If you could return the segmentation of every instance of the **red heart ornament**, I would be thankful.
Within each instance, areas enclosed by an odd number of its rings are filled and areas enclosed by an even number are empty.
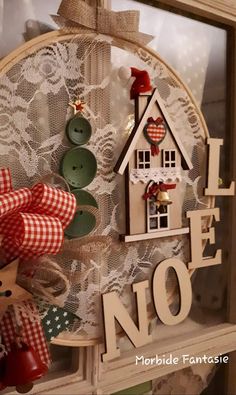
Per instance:
[[[158,144],[162,141],[166,134],[165,127],[163,124],[159,124],[151,122],[152,123],[149,123],[146,129],[147,135],[150,141],[154,144]]]
[[[158,155],[159,153],[159,148],[158,146],[164,138],[166,134],[166,128],[162,118],[158,117],[155,121],[152,117],[148,117],[147,123],[144,128],[144,135],[146,139],[151,145],[151,152],[152,156]]]

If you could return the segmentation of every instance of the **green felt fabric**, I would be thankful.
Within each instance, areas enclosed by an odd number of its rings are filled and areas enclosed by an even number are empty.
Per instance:
[[[65,330],[73,323],[75,319],[78,319],[75,315],[63,309],[56,306],[51,306],[42,321],[42,325],[44,329],[45,334],[47,341],[50,341],[60,333]]]

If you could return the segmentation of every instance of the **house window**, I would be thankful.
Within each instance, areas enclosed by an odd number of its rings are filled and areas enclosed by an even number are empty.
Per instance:
[[[163,150],[163,167],[176,167],[176,150]]]
[[[162,205],[158,208],[156,204],[152,201],[148,201],[147,205],[147,209],[148,227],[148,232],[155,232],[153,231],[168,229],[169,227],[169,206],[167,205]]]
[[[149,169],[151,166],[150,159],[151,161],[151,155],[150,150],[137,150],[136,153],[137,156],[136,157],[137,168],[140,169]]]

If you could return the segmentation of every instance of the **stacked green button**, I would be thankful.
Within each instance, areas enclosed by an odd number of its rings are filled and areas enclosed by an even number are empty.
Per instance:
[[[84,210],[80,209],[80,206],[89,205],[98,208],[97,202],[91,194],[81,189],[90,184],[96,176],[97,168],[97,162],[95,157],[91,151],[85,148],[79,146],[86,144],[90,140],[92,129],[88,120],[81,115],[76,115],[67,123],[66,131],[68,139],[74,144],[78,146],[67,151],[62,160],[61,165],[61,172],[63,176],[72,188],[75,188],[72,191],[76,198],[79,209],[75,215],[73,220],[67,228],[66,227],[65,233],[69,238],[80,237],[88,235],[94,228],[96,224],[96,219],[93,214]]]
[[[97,164],[96,159],[92,152],[85,148],[77,147],[70,150],[65,154],[63,159],[61,168],[62,174],[69,184],[74,188],[83,188],[90,184],[93,180],[96,174],[97,170]]]
[[[68,122],[66,130],[68,138],[72,143],[78,145],[82,145],[86,144],[89,140],[91,136],[92,130],[91,126],[88,120],[85,118],[81,116],[75,116]]]
[[[79,210],[75,215],[73,220],[67,228],[66,227],[65,234],[71,238],[84,236],[90,233],[94,228],[96,224],[96,220],[94,215],[84,210]],[[98,208],[97,202],[91,194],[83,190],[77,189],[72,191],[76,198],[77,204],[79,208],[83,205],[89,205]]]

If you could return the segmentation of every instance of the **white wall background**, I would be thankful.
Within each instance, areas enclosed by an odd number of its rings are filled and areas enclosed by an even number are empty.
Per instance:
[[[24,42],[24,34],[26,30],[25,23],[28,19],[36,20],[55,26],[49,14],[56,14],[60,1],[61,0],[0,0],[0,58],[5,56]]]

